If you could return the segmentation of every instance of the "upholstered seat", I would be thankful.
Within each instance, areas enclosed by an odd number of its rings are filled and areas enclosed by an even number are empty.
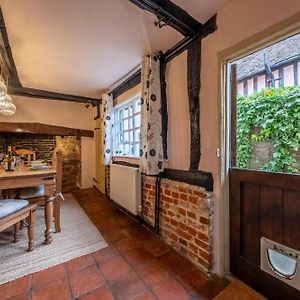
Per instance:
[[[19,210],[27,206],[30,203],[26,200],[7,199],[0,201],[0,218],[3,218],[9,215],[14,213]]]
[[[34,226],[36,215],[36,204],[29,204],[29,201],[25,200],[13,199],[7,199],[3,200],[0,200],[0,232],[13,225],[15,230],[14,237],[14,242],[17,242],[19,240],[19,236],[20,222],[26,218],[28,230],[28,251],[33,250],[34,246]]]
[[[43,197],[45,193],[45,189],[44,185],[39,185],[41,186],[25,188],[19,189],[19,192],[18,197],[22,199],[34,198]]]

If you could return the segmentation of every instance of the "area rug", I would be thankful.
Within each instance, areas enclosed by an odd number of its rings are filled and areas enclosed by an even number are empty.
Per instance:
[[[35,249],[31,252],[27,252],[27,228],[20,231],[20,241],[15,244],[11,243],[13,235],[12,229],[7,230],[0,233],[0,285],[18,278],[59,264],[77,257],[91,253],[101,249],[107,247],[107,244],[96,227],[92,223],[71,194],[66,194],[61,206],[61,224],[62,232],[53,234],[53,242],[49,245],[43,245],[45,227],[44,222],[44,208],[37,208],[37,220],[35,226]]]
[[[216,296],[213,300],[262,300],[266,299],[246,285],[236,280],[232,282],[231,281],[230,285],[225,288],[221,293]]]

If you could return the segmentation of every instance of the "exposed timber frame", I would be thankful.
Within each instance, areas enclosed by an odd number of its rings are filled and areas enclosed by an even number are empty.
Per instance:
[[[7,122],[0,122],[0,133],[19,133],[42,134],[62,136],[70,136],[87,137],[94,138],[94,132],[90,130],[85,130],[53,125],[41,123],[29,123]]]
[[[8,90],[10,94],[34,98],[38,98],[50,100],[58,100],[75,102],[80,103],[86,103],[95,106],[99,105],[102,101],[99,99],[82,96],[72,95],[53,92],[40,89],[36,89],[27,87],[23,87],[20,81],[15,63],[13,57],[4,20],[2,10],[0,5],[0,26],[1,38],[0,42],[1,46],[1,55],[7,69],[9,73],[9,81]]]

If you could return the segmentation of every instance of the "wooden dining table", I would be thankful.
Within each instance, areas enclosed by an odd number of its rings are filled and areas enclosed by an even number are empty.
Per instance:
[[[22,170],[6,171],[4,169],[0,169],[0,190],[10,189],[14,189],[44,185],[45,189],[45,228],[46,226],[45,235],[45,244],[50,244],[53,239],[52,225],[53,215],[53,201],[55,193],[56,170],[50,168],[45,170],[34,170],[26,169]]]

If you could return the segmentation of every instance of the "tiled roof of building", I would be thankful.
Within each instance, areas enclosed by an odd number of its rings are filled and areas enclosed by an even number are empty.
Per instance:
[[[283,64],[294,57],[300,56],[300,33],[291,37],[281,41],[268,47],[256,52],[241,59],[236,61],[237,67],[237,79],[239,80],[243,78],[249,77],[265,70],[264,65],[264,57],[263,55],[266,51],[271,66]]]

